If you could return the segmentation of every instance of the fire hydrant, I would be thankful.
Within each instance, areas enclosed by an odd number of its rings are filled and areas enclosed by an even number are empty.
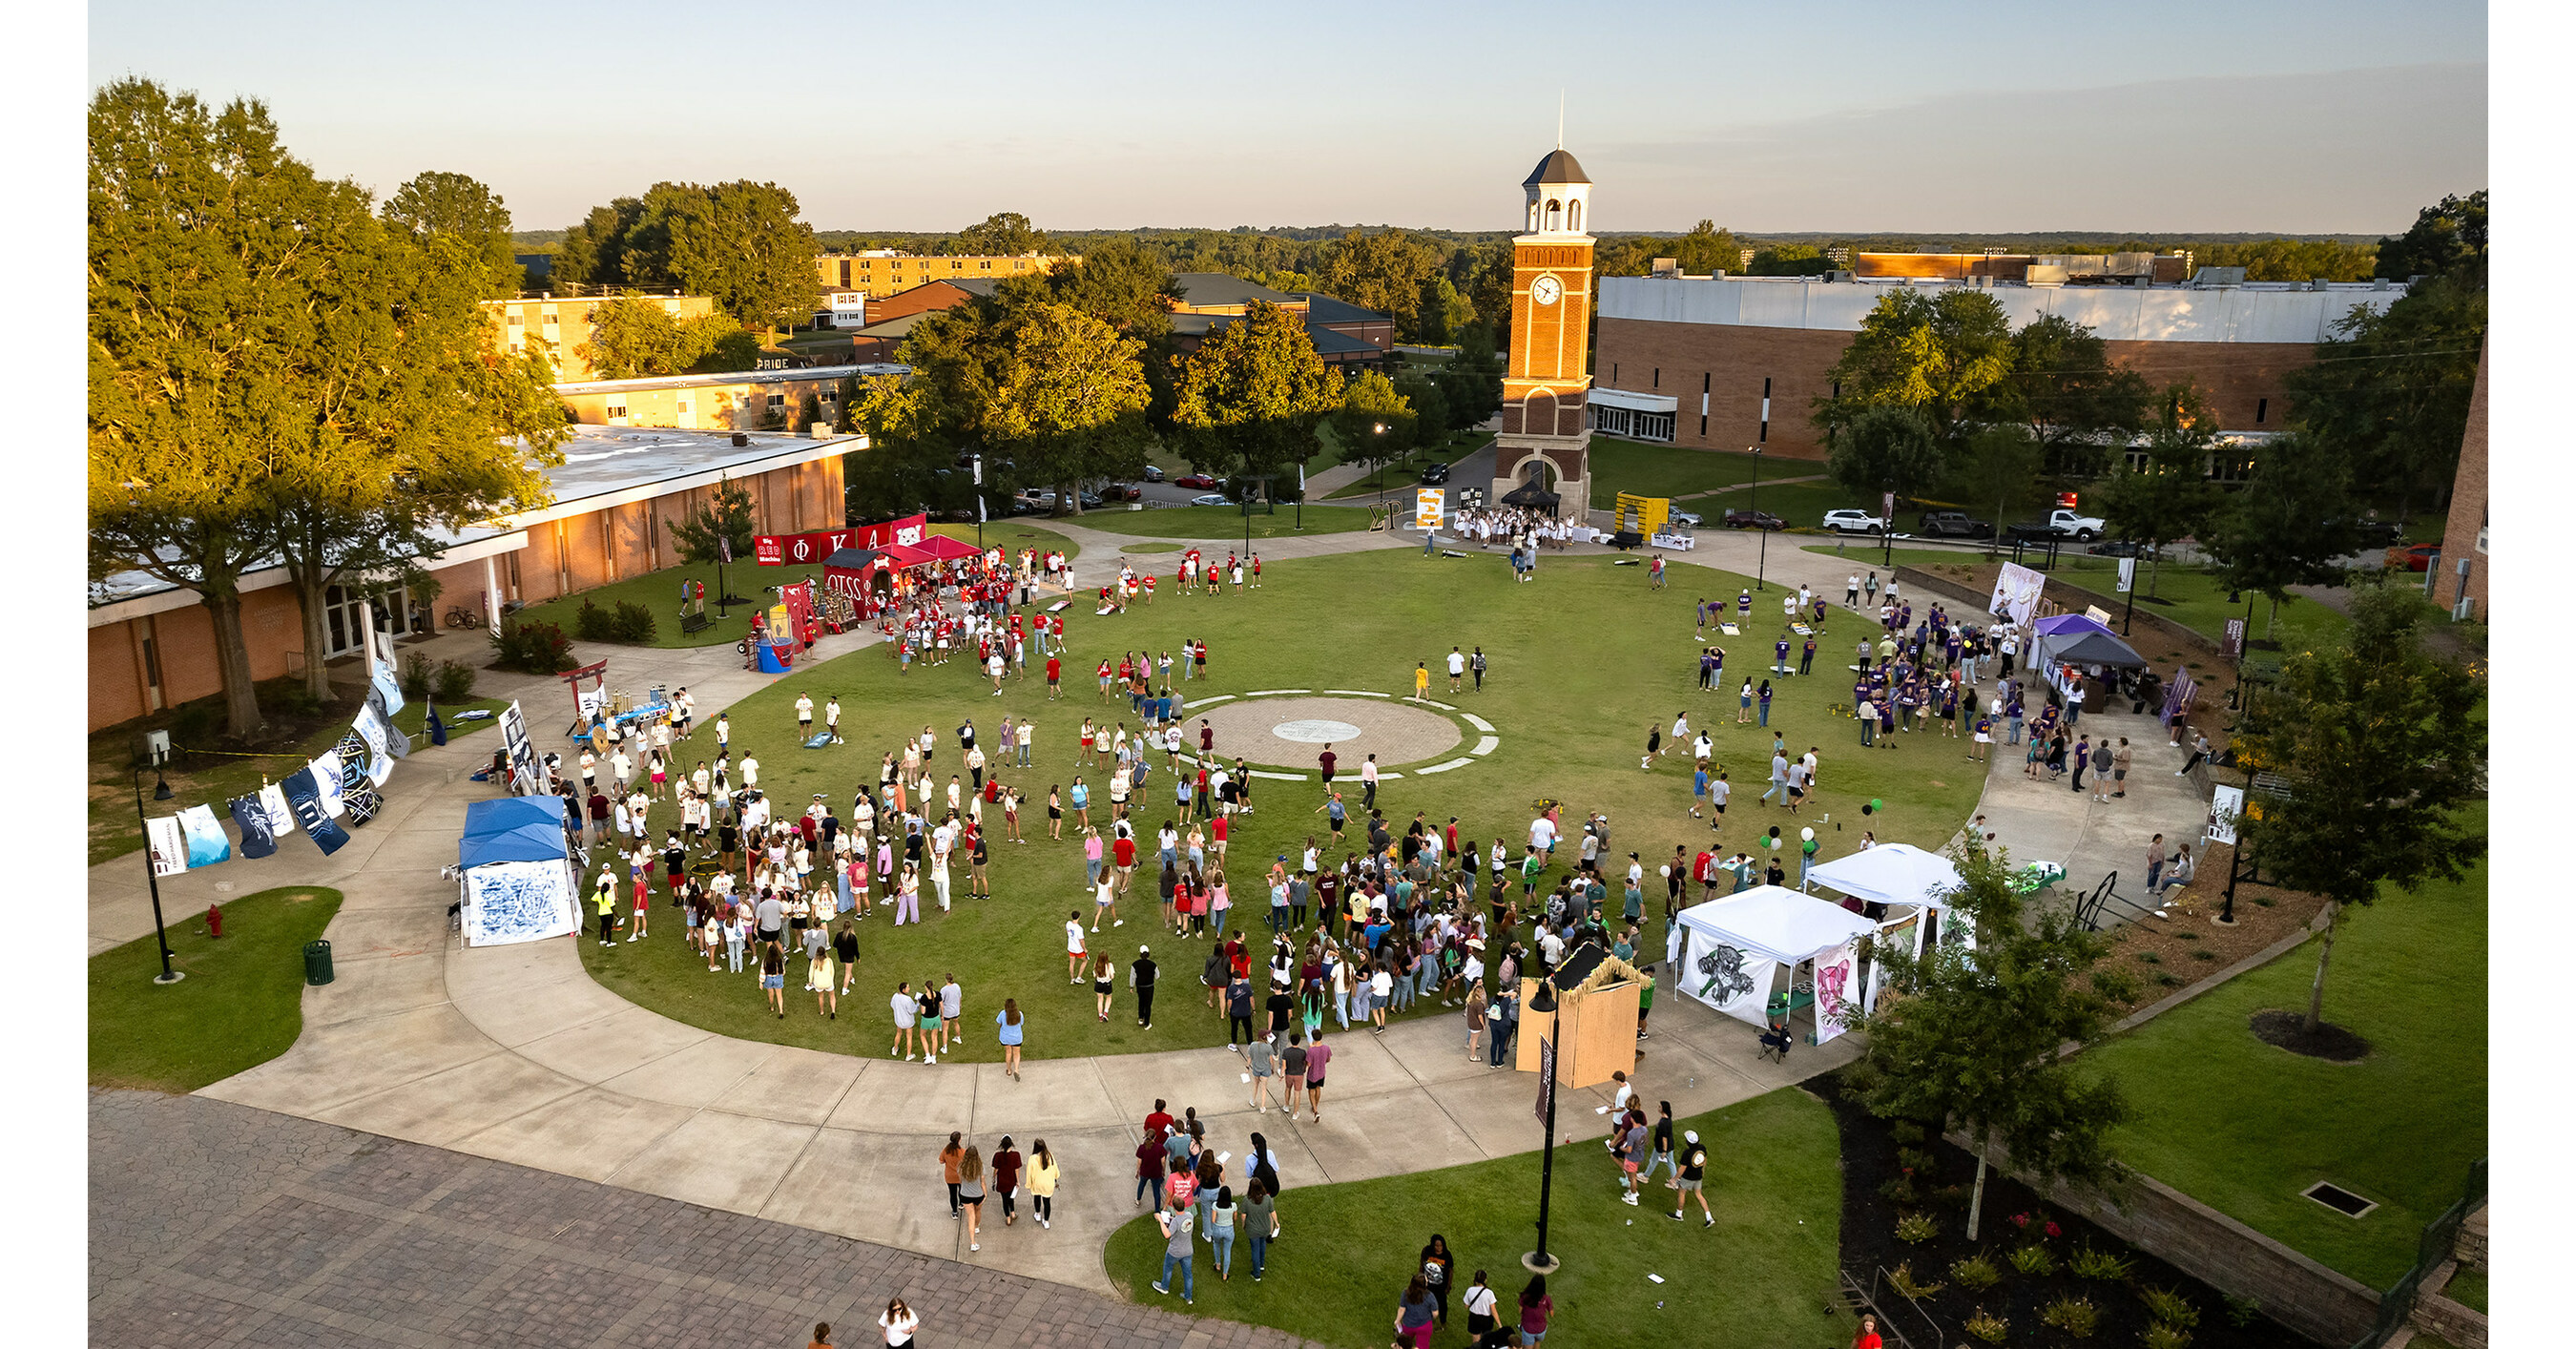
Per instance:
[[[222,927],[222,916],[219,906],[210,905],[206,918],[209,937],[215,939],[219,939],[223,936]]]

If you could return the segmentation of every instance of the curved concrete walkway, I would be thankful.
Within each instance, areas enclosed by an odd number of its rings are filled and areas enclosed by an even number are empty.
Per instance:
[[[588,978],[572,939],[468,950],[447,929],[455,888],[438,873],[452,858],[463,804],[491,793],[466,776],[491,753],[487,732],[409,758],[388,811],[331,860],[298,838],[254,872],[229,867],[172,879],[171,911],[186,912],[214,882],[337,885],[347,897],[331,928],[339,979],[304,991],[305,1031],[285,1056],[204,1089],[211,1097],[1084,1287],[1107,1290],[1100,1254],[1109,1232],[1135,1213],[1132,1152],[1155,1098],[1198,1107],[1218,1148],[1239,1157],[1252,1131],[1265,1132],[1289,1185],[1372,1178],[1536,1150],[1532,1077],[1466,1061],[1462,1025],[1447,1014],[1395,1025],[1383,1037],[1339,1032],[1322,1123],[1250,1111],[1237,1057],[1223,1048],[1026,1062],[1020,1083],[993,1064],[922,1065],[739,1040],[696,1029],[624,1001]],[[1856,1058],[1855,1036],[1797,1053],[1791,1066],[1760,1062],[1751,1029],[1678,996],[1666,995],[1637,1076],[1643,1093],[1691,1115],[1793,1083]],[[987,1145],[1009,1132],[1023,1149],[1044,1136],[1065,1167],[1054,1231],[1002,1226],[991,1203],[980,1252],[970,1254],[938,1181],[935,1154],[953,1129]],[[725,646],[648,658],[699,695],[703,716],[766,685]],[[93,870],[92,943],[134,926],[140,894],[100,893],[141,865],[129,856]],[[1569,1092],[1559,1122],[1580,1143],[1599,1132],[1605,1090]],[[1410,546],[1403,536],[1352,534],[1273,542],[1307,545],[1292,556]],[[1755,540],[1718,534],[1683,561],[1730,566]],[[852,1048],[875,1051],[882,1018],[859,1006],[851,1019]],[[1069,529],[1089,553],[1133,540]],[[519,693],[532,709],[549,706],[550,679]],[[820,659],[866,644],[857,635],[826,640]],[[531,712],[543,742],[552,740],[547,716]]]

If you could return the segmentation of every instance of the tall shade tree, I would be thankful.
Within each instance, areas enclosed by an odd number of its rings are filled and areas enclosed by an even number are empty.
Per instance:
[[[2221,503],[2221,491],[2210,475],[2213,455],[2218,453],[2217,426],[2196,389],[2186,383],[2168,392],[2167,413],[2149,439],[2142,465],[2123,464],[2098,491],[2107,528],[2117,537],[2145,544],[2152,550],[2148,594],[2155,595],[2163,545],[2198,534],[2209,522]]]
[[[743,326],[775,330],[809,317],[821,291],[812,260],[820,250],[812,229],[800,220],[796,196],[774,184],[740,180],[715,185],[658,182],[640,198],[622,198],[595,210],[567,235],[554,266],[567,283],[596,291],[608,287],[683,291],[711,296],[719,308]]]
[[[2248,483],[2214,514],[2203,541],[2231,588],[2260,592],[2271,601],[2265,636],[2275,626],[2279,607],[2295,585],[2336,585],[2346,573],[2339,560],[2360,548],[2359,529],[2353,518],[2350,462],[2312,436],[2291,433],[2266,444],[2254,457]]]
[[[1332,247],[1317,278],[1320,290],[1355,305],[1392,316],[1401,341],[1418,340],[1422,289],[1441,263],[1440,252],[1402,230],[1386,230],[1371,234],[1354,230],[1343,235]]]
[[[1950,288],[1938,292],[1908,288],[1882,295],[1830,374],[1840,394],[1819,396],[1812,405],[1815,422],[1832,438],[1870,407],[1891,406],[1920,412],[1945,447],[1965,438],[1964,424],[1977,417],[2013,367],[2015,353],[2008,317],[1990,293]]]
[[[2487,325],[2487,293],[2447,274],[2423,284],[2381,313],[2358,305],[2335,326],[2335,336],[2315,347],[2316,361],[2288,375],[2292,423],[2353,463],[2356,478],[2394,492],[2399,518],[2406,518],[2418,502],[2432,503],[2455,475]]]
[[[1343,448],[1345,461],[1375,468],[1402,458],[1412,449],[1420,432],[1416,412],[1398,386],[1383,373],[1370,370],[1352,375],[1342,390],[1340,404],[1328,417],[1336,440]]]
[[[1173,342],[1169,315],[1179,296],[1170,267],[1159,253],[1115,235],[1093,247],[1080,258],[1060,263],[1045,274],[1020,274],[1004,280],[999,290],[1006,305],[1044,299],[1067,305],[1105,323],[1121,335],[1144,344],[1140,359],[1151,396],[1147,420],[1159,432],[1168,432],[1175,403],[1173,388]]]
[[[1979,1161],[1965,1231],[1971,1242],[1977,1237],[1989,1148],[2001,1144],[2019,1173],[2045,1194],[2056,1180],[2099,1186],[2119,1182],[2127,1172],[2111,1149],[2109,1134],[2132,1113],[2115,1080],[2079,1072],[2058,1050],[2099,1036],[2112,1022],[2111,975],[2095,971],[2109,951],[2109,941],[2076,921],[2070,904],[2055,900],[2026,903],[2005,858],[1966,838],[1951,849],[1962,881],[1942,926],[1967,918],[1976,936],[1973,949],[1946,932],[1917,958],[1890,941],[1875,944],[1890,987],[1859,1027],[1869,1032],[1853,1085],[1875,1114],[1965,1130]]]
[[[454,238],[480,257],[489,275],[487,296],[503,299],[516,294],[525,286],[525,270],[516,258],[510,234],[511,216],[502,199],[479,181],[460,173],[429,171],[412,178],[388,197],[381,207],[382,217],[411,231],[417,241],[439,236]]]
[[[756,524],[751,495],[722,474],[710,496],[685,518],[666,518],[665,524],[675,549],[686,563],[715,565],[728,556],[737,563],[752,557]]]
[[[1499,328],[1479,320],[1461,330],[1457,338],[1459,353],[1452,361],[1434,368],[1430,377],[1438,384],[1446,400],[1448,424],[1453,427],[1474,426],[1499,413],[1502,405],[1502,379],[1505,369],[1500,344],[1504,339]]]
[[[1953,461],[1952,470],[1968,501],[1994,500],[1994,533],[1988,537],[1987,556],[1993,556],[2007,524],[2007,514],[2013,493],[2027,490],[2037,476],[2043,460],[2042,446],[2030,431],[2020,425],[1998,424],[1981,429],[1971,436]],[[1892,519],[1888,526],[1891,531],[1898,528]],[[1870,488],[1855,489],[1867,493]]]
[[[2144,378],[2110,363],[2108,344],[2087,327],[2057,315],[2044,315],[2012,334],[2010,371],[1985,400],[1993,415],[2023,423],[2042,447],[2045,468],[2078,480],[2097,476],[2107,465],[2114,446],[2126,444],[2148,421],[2149,388]]]
[[[1022,482],[1045,482],[1055,487],[1058,501],[1079,515],[1081,482],[1101,476],[1132,476],[1141,472],[1151,435],[1145,415],[1151,399],[1140,359],[1145,344],[1122,336],[1101,320],[1064,304],[1040,303],[1007,310],[987,342],[987,358],[978,371],[972,420],[986,443],[1012,461]]]
[[[2352,587],[2351,624],[2342,642],[2287,657],[2277,683],[2256,693],[2249,725],[2235,741],[2242,762],[2287,781],[2285,792],[2257,791],[2239,828],[2243,848],[2282,885],[2325,897],[2328,917],[2304,1023],[2312,1036],[2321,1024],[2325,986],[2336,937],[2355,906],[2371,904],[2388,886],[2412,894],[2430,879],[2456,880],[2485,853],[2486,839],[2461,818],[2464,808],[2485,794],[2487,744],[2477,680],[2456,662],[2426,651],[2419,625],[2425,608],[2411,586],[2386,578]]]
[[[564,293],[577,295],[626,284],[625,237],[641,219],[642,203],[640,198],[626,197],[592,209],[583,220],[565,231],[549,274],[551,284]]]
[[[1176,383],[1176,421],[1183,451],[1194,466],[1248,476],[1270,476],[1311,458],[1318,446],[1317,431],[1323,417],[1341,405],[1342,384],[1324,366],[1301,322],[1272,304],[1255,302],[1246,314],[1210,336],[1181,362]]]
[[[1045,234],[1035,228],[1027,216],[1017,212],[1000,212],[989,216],[982,222],[959,232],[953,243],[953,253],[968,255],[1018,255],[1044,252],[1048,246]]]
[[[326,591],[333,586],[362,588],[420,582],[453,532],[493,517],[536,508],[552,499],[541,468],[557,463],[568,431],[542,344],[521,357],[496,352],[491,319],[479,304],[487,275],[484,256],[451,235],[415,238],[360,215],[321,236],[334,261],[308,292],[320,322],[280,377],[280,389],[293,413],[279,422],[269,485],[278,549],[301,603],[305,650],[325,651]],[[319,700],[331,697],[326,663],[306,661],[306,690]]]
[[[1900,498],[1912,498],[1943,478],[1950,459],[1926,415],[1915,409],[1891,404],[1866,408],[1850,422],[1828,451],[1827,474],[1847,491],[1872,499],[1884,492],[1893,492]]]
[[[2488,249],[2488,190],[2482,189],[2465,196],[2450,195],[2420,211],[2418,219],[2403,236],[2380,239],[2375,276],[2400,281],[2417,276],[2453,278],[2473,290],[2486,288]]]
[[[723,339],[741,331],[739,325],[719,314],[681,320],[654,299],[623,295],[596,306],[591,313],[589,338],[577,350],[595,367],[600,378],[615,379],[674,375],[707,365]]]

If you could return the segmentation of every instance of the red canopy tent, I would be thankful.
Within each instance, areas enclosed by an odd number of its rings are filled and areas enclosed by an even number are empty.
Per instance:
[[[939,555],[911,545],[893,544],[880,549],[879,556],[897,567],[910,567],[939,561]]]
[[[920,546],[921,550],[939,560],[957,560],[978,557],[981,551],[972,545],[947,536],[933,534],[925,537]]]

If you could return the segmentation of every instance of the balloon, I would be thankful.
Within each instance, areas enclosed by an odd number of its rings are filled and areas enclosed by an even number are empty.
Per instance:
[[[1874,813],[1875,809],[1875,802],[1864,805],[1861,812],[1864,816],[1868,816]]]
[[[1801,833],[1802,839],[1812,841],[1815,837],[1815,830],[1811,827],[1803,827]]]
[[[1879,810],[1883,809],[1883,802],[1879,799],[1873,798],[1869,804],[1872,810]]]
[[[1776,851],[1781,845],[1781,839],[1775,835],[1766,840],[1769,848]]]

